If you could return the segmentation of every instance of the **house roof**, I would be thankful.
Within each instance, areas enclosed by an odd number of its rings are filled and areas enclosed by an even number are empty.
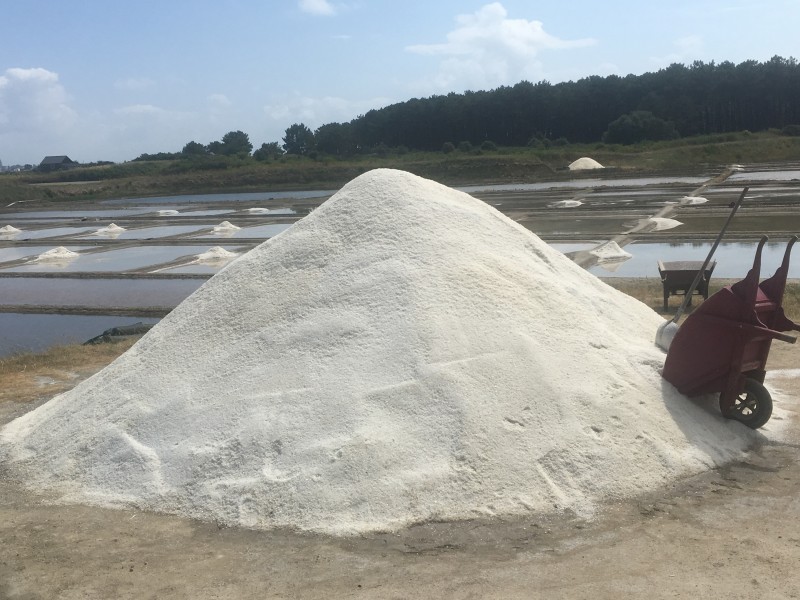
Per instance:
[[[70,163],[74,162],[65,155],[61,155],[57,156],[46,156],[39,165],[54,165],[59,164]]]

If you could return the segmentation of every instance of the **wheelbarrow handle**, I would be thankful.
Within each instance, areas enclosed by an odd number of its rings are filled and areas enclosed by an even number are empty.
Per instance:
[[[797,341],[796,337],[775,330],[745,322],[737,321],[725,318],[707,314],[698,314],[697,317],[717,323],[723,324],[729,327],[763,334],[771,338],[793,344]],[[800,326],[794,326],[800,331]]]

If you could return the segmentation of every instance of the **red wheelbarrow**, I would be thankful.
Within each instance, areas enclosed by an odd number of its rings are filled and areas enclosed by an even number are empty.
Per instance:
[[[788,272],[791,249],[799,236],[793,236],[789,242],[781,265],[773,275],[759,284],[762,250],[768,239],[765,235],[759,242],[752,268],[744,279],[719,291],[704,302],[689,316],[678,330],[669,348],[662,375],[684,395],[694,396],[719,392],[719,403],[723,416],[737,420],[754,429],[763,426],[772,415],[772,398],[763,384],[766,372],[765,368],[772,340],[796,343],[796,338],[782,332],[800,330],[800,326],[785,317],[782,304]]]

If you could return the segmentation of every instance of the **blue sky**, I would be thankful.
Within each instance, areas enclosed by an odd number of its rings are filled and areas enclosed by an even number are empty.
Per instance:
[[[233,130],[245,131],[256,148],[263,142],[280,141],[287,127],[300,121],[313,129],[325,123],[348,121],[371,109],[417,97],[511,85],[521,80],[561,82],[592,75],[640,73],[658,70],[674,62],[767,60],[774,55],[800,58],[800,0],[674,0],[670,2],[565,0],[561,2],[438,0],[98,0],[3,0],[0,6],[0,162],[37,164],[47,154],[66,154],[78,162],[130,160],[145,152],[178,151],[190,140],[206,144]]]

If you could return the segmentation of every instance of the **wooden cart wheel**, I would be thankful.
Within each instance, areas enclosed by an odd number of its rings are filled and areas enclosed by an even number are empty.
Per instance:
[[[746,378],[744,391],[735,398],[733,406],[728,415],[729,417],[737,420],[751,428],[756,429],[762,427],[771,417],[773,405],[771,396],[769,392],[761,383],[756,380],[751,378]]]

